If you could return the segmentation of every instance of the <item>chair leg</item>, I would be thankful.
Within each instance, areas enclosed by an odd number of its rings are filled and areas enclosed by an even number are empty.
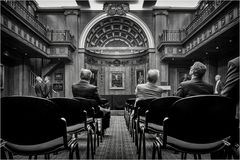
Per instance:
[[[91,151],[92,159],[94,159],[94,151],[92,139],[92,129],[90,132],[90,137],[91,147]]]
[[[142,133],[143,131],[142,135],[143,133],[142,137],[143,135],[143,158],[146,159],[146,147],[145,134],[145,130],[144,127]]]
[[[80,159],[80,156],[78,144],[76,144],[75,148],[76,152],[75,150],[76,155],[76,159]]]
[[[153,142],[153,146],[152,149],[153,147],[152,152],[152,159],[155,159],[156,150],[156,146],[155,142]]]
[[[50,154],[46,154],[44,155],[45,159],[50,159]]]
[[[5,150],[2,146],[1,149],[1,159],[7,159],[6,152],[5,154]]]
[[[139,146],[137,147],[138,151],[138,159],[142,158],[141,157],[141,148],[142,136],[142,132],[140,132],[139,142]],[[135,140],[138,141],[138,140],[139,139]]]
[[[155,140],[156,147],[158,154],[158,159],[162,159],[161,147],[160,143],[159,143],[156,141]]]
[[[13,154],[12,153],[8,151],[9,159],[13,159]]]
[[[194,155],[194,159],[198,159],[197,155],[195,153]]]
[[[200,158],[201,160],[201,154],[197,154],[199,160]]]
[[[94,155],[96,151],[96,140],[97,134],[96,129],[96,125],[95,123],[94,132]]]
[[[89,159],[89,141],[90,137],[89,132],[87,132],[87,159]]]
[[[183,152],[181,154],[181,159],[186,159],[187,157],[187,153]]]

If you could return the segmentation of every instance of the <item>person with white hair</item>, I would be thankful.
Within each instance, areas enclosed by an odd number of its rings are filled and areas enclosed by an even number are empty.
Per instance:
[[[140,100],[142,100],[152,98],[157,98],[161,97],[163,92],[168,91],[166,90],[165,90],[161,87],[157,85],[157,81],[158,81],[160,75],[159,74],[159,70],[155,69],[150,69],[147,74],[147,82],[143,84],[138,84],[136,87],[135,92],[136,98],[135,102],[134,107],[136,107],[136,103]],[[131,116],[131,117],[135,117],[136,115],[136,114],[133,109]]]
[[[223,86],[224,86],[222,81],[221,80],[221,76],[220,75],[216,75],[215,78],[216,83],[215,86],[214,94],[221,95],[221,90],[222,92]]]
[[[44,98],[45,96],[44,88],[45,84],[44,84],[42,79],[39,75],[38,77],[37,75],[36,80],[37,81],[34,87],[35,88],[35,92],[37,97],[41,97]]]
[[[153,98],[157,98],[161,97],[161,95],[164,91],[161,87],[156,84],[159,78],[159,70],[155,69],[150,69],[147,74],[147,83],[142,84],[138,84],[136,87],[135,92],[136,97],[137,97],[136,101],[141,100],[139,99]]]

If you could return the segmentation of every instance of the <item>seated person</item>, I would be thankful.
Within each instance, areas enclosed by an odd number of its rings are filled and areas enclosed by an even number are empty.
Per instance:
[[[136,99],[134,107],[136,106],[136,102],[143,99],[153,98],[157,98],[161,97],[162,93],[166,90],[164,90],[159,86],[156,84],[159,78],[159,71],[156,69],[150,69],[147,74],[147,83],[142,84],[138,84],[136,87],[135,91]],[[134,110],[133,109],[132,116],[136,116],[134,114]]]
[[[81,69],[80,76],[80,81],[77,83],[72,85],[72,92],[74,97],[81,97],[89,99],[92,99],[96,101],[97,105],[94,106],[98,118],[102,117],[103,119],[103,130],[104,130],[109,127],[110,121],[110,110],[108,109],[102,108],[100,105],[102,104],[101,99],[98,93],[97,87],[93,85],[90,84],[90,80],[92,75],[92,73],[90,70],[86,69]]]
[[[228,68],[226,76],[226,82],[224,88],[223,86],[222,95],[227,97],[232,98],[232,99],[236,106],[235,124],[235,128],[231,137],[230,142],[232,146],[233,154],[233,158],[235,159],[239,159],[239,133],[240,127],[239,114],[239,57],[233,59],[228,62]],[[217,158],[219,158],[218,156]],[[222,158],[221,156],[220,158]]]
[[[203,77],[207,69],[205,65],[200,62],[195,62],[191,67],[189,73],[191,77],[191,80],[185,81],[180,83],[180,85],[177,91],[176,95],[180,97],[186,97],[198,95],[212,94],[214,93],[213,86],[203,81]]]

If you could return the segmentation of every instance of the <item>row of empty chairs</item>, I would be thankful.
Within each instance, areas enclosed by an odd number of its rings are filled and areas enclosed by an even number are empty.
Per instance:
[[[126,123],[136,145],[138,157],[140,160],[143,149],[143,158],[146,159],[146,145],[145,134],[147,133],[155,135],[155,139],[153,142],[152,158],[155,158],[156,151],[159,159],[162,159],[162,149],[171,149],[177,152],[181,152],[181,158],[184,159],[187,157],[187,153],[194,155],[194,158],[201,158],[201,154],[213,153],[223,149],[228,150],[230,145],[228,140],[232,134],[236,108],[230,98],[214,95],[198,95],[200,96],[195,96],[184,98],[173,96],[151,99],[140,100],[136,102],[136,107],[134,107],[135,99],[130,99],[126,101],[124,118],[125,116]],[[136,114],[135,116],[130,116],[133,109]]]
[[[87,132],[87,158],[90,158],[90,151],[91,153],[91,158],[94,158],[96,147],[96,140],[99,146],[99,136],[101,139],[102,133],[98,123],[102,121],[99,117],[95,117],[95,113],[94,102],[88,99],[78,97],[76,98],[55,98],[47,99],[29,96],[12,96],[1,98],[1,111],[2,115],[1,120],[1,150],[3,158],[8,157],[4,154],[6,150],[9,154],[9,158],[13,158],[13,155],[22,155],[37,158],[38,155],[44,155],[48,160],[51,153],[56,153],[61,150],[69,150],[69,159],[73,159],[75,153],[78,160],[80,156],[78,143],[81,142],[78,136],[81,132]]]

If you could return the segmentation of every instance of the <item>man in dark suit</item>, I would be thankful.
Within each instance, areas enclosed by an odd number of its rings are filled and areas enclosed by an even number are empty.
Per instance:
[[[110,119],[110,113],[109,109],[102,108],[101,105],[102,103],[96,86],[90,84],[91,76],[92,78],[92,73],[90,70],[86,69],[82,69],[80,73],[80,79],[79,83],[73,84],[72,87],[72,92],[74,97],[81,97],[94,100],[98,103],[94,106],[97,113],[97,117],[103,117],[103,130],[104,130],[109,127]]]
[[[180,97],[186,97],[198,95],[213,94],[213,86],[203,81],[202,79],[207,69],[205,65],[200,62],[195,62],[191,67],[189,74],[190,74],[191,78],[191,80],[187,81],[181,82],[179,87],[177,90],[177,91],[176,95]]]
[[[216,75],[215,78],[216,84],[215,85],[214,94],[221,95],[221,92],[223,88],[223,82],[221,80],[221,76],[220,75]]]
[[[45,94],[45,98],[51,98],[52,96],[52,91],[53,91],[51,82],[50,81],[50,77],[48,76],[47,75],[44,79],[45,86],[44,87]]]
[[[228,70],[226,76],[226,80],[225,85],[221,94],[224,96],[232,98],[234,102],[236,105],[236,115],[235,117],[236,121],[235,125],[235,129],[232,136],[230,141],[232,145],[233,151],[233,155],[235,159],[239,159],[239,126],[240,128],[239,119],[239,57],[233,59],[228,62]]]
[[[35,86],[34,85],[36,95],[38,96],[36,97],[40,97],[45,98],[45,94],[44,90],[45,84],[43,82],[42,78],[38,76],[36,78],[37,82]]]

